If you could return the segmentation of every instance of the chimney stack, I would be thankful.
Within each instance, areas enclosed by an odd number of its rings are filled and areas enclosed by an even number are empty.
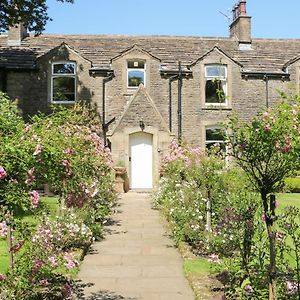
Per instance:
[[[247,15],[246,6],[246,0],[239,0],[239,2],[235,5],[234,6],[232,11],[233,15],[233,20],[231,24],[230,25],[230,37],[236,37],[239,43],[242,44],[251,44],[251,17]]]
[[[20,46],[23,39],[28,36],[27,30],[22,23],[20,23],[9,27],[7,38],[7,45],[10,46]]]

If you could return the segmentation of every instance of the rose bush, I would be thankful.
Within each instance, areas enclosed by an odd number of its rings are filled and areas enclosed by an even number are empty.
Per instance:
[[[229,123],[228,130],[231,134],[227,137],[231,148],[231,153],[234,158],[236,163],[243,169],[251,182],[254,188],[261,195],[261,205],[263,209],[263,219],[265,223],[267,231],[267,236],[269,240],[269,300],[277,299],[276,279],[277,265],[276,258],[277,254],[276,239],[276,209],[277,203],[273,193],[280,190],[286,177],[299,170],[300,166],[300,98],[297,96],[291,96],[283,95],[283,101],[274,107],[262,112],[252,119],[252,123],[244,123],[235,118]]]
[[[0,224],[0,232],[2,237],[8,234],[8,224],[13,230],[13,241],[10,252],[14,257],[14,265],[6,275],[1,275],[0,285],[1,295],[6,299],[57,299],[70,294],[70,278],[66,277],[67,269],[72,269],[77,266],[77,262],[73,259],[71,252],[74,247],[84,248],[90,244],[94,238],[100,237],[102,233],[102,225],[105,221],[114,202],[115,197],[110,152],[104,147],[100,134],[100,124],[97,114],[93,108],[88,106],[79,104],[70,109],[58,108],[49,116],[40,115],[34,116],[27,125],[19,115],[16,103],[12,103],[4,94],[0,94],[0,199],[1,203]],[[58,195],[60,203],[60,216],[57,220],[47,219],[44,215],[38,191],[44,184],[48,184],[51,190]],[[20,211],[35,215],[35,219],[40,219],[40,223],[37,227],[26,224],[18,217]]]

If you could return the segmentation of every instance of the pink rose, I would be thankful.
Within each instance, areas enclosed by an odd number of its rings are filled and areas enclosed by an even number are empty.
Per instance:
[[[0,222],[0,236],[7,236],[7,229],[8,231],[7,225],[5,221],[1,221],[3,222]]]
[[[263,115],[264,118],[266,118],[270,115],[269,114],[268,112],[264,112]]]
[[[34,156],[39,155],[42,151],[43,146],[39,144],[37,144],[35,150],[33,154]]]
[[[68,166],[69,164],[68,160],[63,160],[62,163],[63,166]]]
[[[39,193],[36,191],[34,190],[30,192],[31,207],[33,208],[37,208],[39,204]]]
[[[1,165],[0,168],[0,180],[5,178],[7,176],[7,172],[5,170]]]
[[[25,182],[28,186],[30,184],[34,181],[35,177],[33,174],[35,170],[34,166],[33,168],[30,169],[27,174],[27,178]]]

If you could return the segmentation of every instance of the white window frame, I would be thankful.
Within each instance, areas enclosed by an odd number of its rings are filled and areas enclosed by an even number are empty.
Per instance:
[[[146,61],[141,59],[131,59],[126,61],[126,65],[127,73],[126,71],[127,77],[126,81],[127,83],[127,89],[136,89],[139,87],[137,86],[129,86],[129,72],[133,70],[136,71],[142,71],[144,74],[144,82],[143,84],[145,88],[146,86]],[[133,61],[143,62],[144,64],[144,68],[129,68],[128,65],[129,62],[135,62]]]
[[[207,64],[204,66],[204,70],[205,74],[204,73],[205,79],[204,88],[205,106],[227,106],[228,104],[228,69],[227,65],[223,64]],[[215,79],[219,80],[224,83],[224,87],[225,101],[222,103],[218,102],[214,102],[210,103],[206,102],[206,83],[208,80],[212,80]],[[207,67],[214,67],[212,66],[223,67],[224,67],[225,72],[225,76],[208,76],[207,73]]]
[[[61,61],[57,62],[53,62],[51,65],[51,96],[50,94],[51,103],[56,104],[71,104],[76,102],[77,94],[77,70],[77,66],[75,62],[71,61]],[[74,100],[72,101],[57,101],[53,100],[53,88],[54,90],[53,78],[64,77],[74,78]],[[61,64],[73,64],[74,66],[74,74],[55,74],[54,71],[54,66]]]
[[[221,145],[221,144],[225,144],[225,155],[227,155],[228,151],[228,145],[227,147],[225,139],[226,135],[226,131],[224,130],[225,135],[223,140],[206,140],[207,130],[211,129],[210,130],[222,129],[222,126],[216,125],[208,125],[206,126],[205,127],[205,149],[207,149],[207,145],[210,144],[217,144],[217,143]]]

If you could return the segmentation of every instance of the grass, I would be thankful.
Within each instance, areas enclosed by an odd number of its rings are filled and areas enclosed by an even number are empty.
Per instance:
[[[0,273],[5,273],[7,271],[8,267],[8,262],[7,247],[7,243],[5,238],[0,238]]]
[[[215,264],[208,261],[207,259],[203,258],[200,258],[196,259],[186,260],[184,263],[184,271],[187,273],[214,273],[215,265]]]
[[[284,207],[289,206],[294,206],[300,209],[300,193],[280,193],[282,194],[278,194],[277,196],[279,204],[279,210],[282,210]]]

